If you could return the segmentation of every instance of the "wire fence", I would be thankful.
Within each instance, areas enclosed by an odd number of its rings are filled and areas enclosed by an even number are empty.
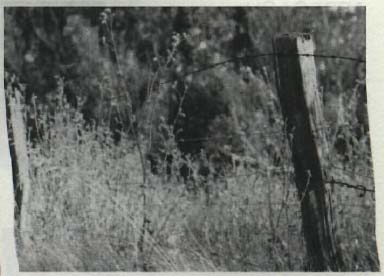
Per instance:
[[[211,180],[218,182],[224,182],[233,179],[243,182],[244,181],[254,181],[251,177],[264,175],[263,176],[273,177],[278,176],[282,174],[290,176],[294,176],[294,169],[291,165],[287,168],[281,167],[275,166],[277,167],[261,168],[253,169],[245,173],[233,173],[217,175],[213,175]],[[324,183],[341,187],[341,188],[345,188],[363,192],[363,196],[367,193],[375,194],[375,188],[369,188],[362,184],[352,184],[342,180],[337,179],[333,176],[325,176]],[[356,172],[346,169],[342,169],[347,176],[352,179],[355,175],[359,175],[362,179],[369,179],[373,182],[373,175],[368,175],[360,174]],[[127,185],[135,185],[131,188],[136,189],[137,185],[140,186],[144,184],[140,181],[125,181],[124,183]],[[328,169],[335,169],[339,170],[340,168],[336,166],[331,165]],[[328,175],[327,171],[324,175]],[[151,180],[148,181],[151,183]]]
[[[247,55],[236,57],[213,63],[207,64],[195,70],[183,72],[176,77],[174,77],[161,81],[154,81],[154,84],[158,85],[159,87],[168,84],[172,84],[176,81],[183,80],[190,76],[198,74],[231,63],[238,61],[246,60],[251,59],[256,59],[266,57],[295,57],[299,56],[306,57],[310,57],[326,59],[344,60],[346,61],[355,62],[359,64],[365,64],[366,60],[360,57],[345,56],[341,55],[321,54],[322,53],[316,54],[295,54],[277,53],[271,52],[269,53],[263,53],[252,55]],[[108,100],[117,100],[121,98],[125,98],[125,95],[117,95],[108,97]]]
[[[298,57],[296,56],[330,59],[337,59],[366,64],[366,60],[362,58],[358,57],[324,54],[290,54],[273,52],[271,53],[262,53],[254,55],[246,55],[225,60],[207,65],[195,70],[182,73],[180,76],[163,81],[158,82],[159,86],[175,82],[175,81],[187,78],[189,76],[201,73],[215,68],[221,66],[238,61],[258,58],[267,57]],[[266,130],[264,129],[259,131],[254,131],[251,133],[238,133],[230,135],[217,135],[209,137],[202,137],[180,138],[176,139],[176,142],[183,143],[190,143],[203,142],[213,140],[232,138],[236,136],[250,136],[258,134],[265,134]],[[362,185],[354,185],[341,181],[337,181],[333,178],[325,182],[334,185],[340,185],[340,186],[365,192],[370,192],[374,193],[375,189],[369,189]],[[313,131],[320,131],[329,129],[329,125],[319,127]],[[282,130],[271,131],[267,130],[268,134],[280,134]],[[354,128],[348,124],[339,126],[345,128]],[[250,176],[261,173],[259,171],[256,173],[247,174],[246,176]],[[225,176],[225,178],[239,177],[239,175],[235,175],[233,176]],[[372,176],[366,175],[361,175],[364,177],[372,178]],[[357,175],[359,173],[353,172]]]
[[[337,59],[366,64],[366,60],[362,58],[357,57],[323,54],[295,54],[277,53],[274,52],[270,53],[262,53],[254,55],[247,55],[233,58],[207,65],[195,70],[182,73],[180,76],[159,82],[159,86],[175,82],[175,81],[184,79],[189,76],[201,73],[215,68],[221,66],[238,61],[258,58],[267,57],[295,57],[299,56],[306,57],[310,57],[328,59]],[[177,138],[175,142],[182,143],[195,143],[216,140],[223,140],[237,136],[245,136],[250,137],[259,134],[265,134],[266,132],[269,134],[281,134],[283,130],[275,130],[273,131],[264,129],[259,131],[254,131],[251,133],[239,133],[228,135],[220,135],[201,137],[181,138]],[[332,177],[331,179],[327,179],[326,183],[360,191],[374,193],[374,189],[367,188],[362,185],[355,185],[342,181],[336,180]],[[314,131],[320,131],[329,130],[329,125],[317,127]],[[340,127],[353,129],[353,126],[347,124],[338,126]],[[257,172],[244,175],[246,176],[251,176],[262,173],[259,171]],[[223,178],[228,178],[239,177],[239,175],[228,176],[228,175]],[[361,175],[360,176],[368,178],[374,178],[370,175]],[[348,170],[345,168],[338,168],[335,166],[331,167],[343,170]],[[359,174],[360,173],[354,172],[352,173],[360,175]]]
[[[266,135],[277,134],[281,134],[283,130],[284,126],[282,124],[280,130],[275,130],[267,129],[265,128],[270,128],[270,125],[263,125],[263,130],[257,131],[253,131],[249,133],[242,132],[234,133],[236,134],[224,135],[204,136],[200,137],[186,138],[176,138],[176,142],[185,143],[201,142],[213,140],[220,140],[224,139],[233,138],[237,136],[245,136],[250,137],[255,136],[261,134]],[[331,129],[331,125],[327,124],[329,125],[318,126],[312,131],[328,131]],[[348,124],[339,124],[338,127],[343,128],[348,128],[353,131],[354,127]]]
[[[366,60],[358,57],[343,56],[339,55],[319,54],[297,54],[275,53],[262,53],[254,55],[246,55],[229,59],[222,61],[206,65],[200,68],[195,70],[182,73],[178,78],[173,78],[160,82],[159,85],[169,84],[179,79],[184,79],[189,76],[201,73],[215,68],[221,66],[238,61],[258,58],[265,57],[295,57],[299,56],[306,57],[322,58],[327,59],[336,59],[349,61],[366,64]]]
[[[366,64],[366,60],[362,58],[358,57],[323,54],[290,54],[273,52],[271,53],[262,53],[254,55],[246,55],[225,60],[220,62],[209,64],[198,69],[181,74],[178,78],[174,78],[158,83],[161,85],[171,83],[177,80],[183,79],[191,75],[198,74],[226,64],[238,61],[264,57],[298,57],[296,56],[309,57],[331,59],[336,59],[349,61]],[[264,129],[259,131],[254,131],[251,133],[239,133],[231,135],[217,135],[209,137],[180,138],[175,141],[182,143],[186,143],[201,142],[213,140],[233,138],[236,135],[245,136],[249,137],[257,134],[274,133],[279,134],[283,131],[281,130],[272,131]],[[360,191],[374,193],[376,189],[371,189],[361,185],[354,185],[340,180],[336,180],[332,177],[331,179],[328,179],[324,182],[326,183]],[[329,129],[329,125],[317,127],[314,131],[321,131]],[[344,125],[340,125],[340,127],[353,129],[353,126],[346,124]],[[262,173],[259,171],[258,172],[244,175],[246,176],[250,176]],[[361,177],[374,178],[370,175],[364,175],[360,174]],[[239,177],[239,175],[234,175],[232,176],[225,176],[225,178]],[[345,168],[338,168],[335,166],[330,166],[333,168],[348,170]],[[360,173],[352,172],[356,175]],[[289,172],[293,172],[291,169]],[[266,172],[270,174],[270,171]]]
[[[271,172],[275,172],[288,174],[294,174],[294,172],[293,168],[288,170],[285,170],[281,168],[279,168],[275,170],[271,169],[263,170],[259,170],[253,173],[243,174],[238,174],[228,175],[216,178],[219,180],[229,179],[231,178],[248,177],[262,174],[266,174],[271,175]],[[346,181],[337,180],[333,177],[329,178],[331,179],[326,179],[325,182],[334,185],[336,185],[347,188],[361,191],[366,192],[375,193],[375,189],[373,188],[368,188],[363,185],[356,185],[345,182]]]
[[[271,52],[269,53],[263,53],[252,55],[245,55],[206,65],[196,70],[184,72],[177,77],[162,81],[158,83],[159,86],[175,82],[187,78],[188,76],[198,74],[215,68],[221,66],[238,61],[244,60],[255,59],[265,57],[295,57],[299,56],[306,57],[310,57],[326,59],[336,59],[365,64],[366,60],[362,58],[358,57],[324,54],[291,54]],[[197,143],[201,142],[222,140],[242,136],[250,137],[262,134],[264,135],[281,134],[283,131],[283,126],[282,129],[274,130],[263,128],[263,130],[257,131],[253,131],[250,133],[238,133],[227,135],[219,135],[198,137],[182,138],[177,138],[174,140],[178,143]],[[339,180],[335,180],[333,177],[325,181],[327,183],[361,191],[374,193],[376,191],[361,185],[355,185]],[[232,175],[219,176],[214,179],[219,180],[242,177],[248,177],[261,174],[270,174],[272,170],[265,170],[263,171],[259,169],[258,171],[240,175],[236,174]],[[353,170],[348,172],[354,175],[358,175],[364,178],[373,179],[372,175],[362,174]],[[322,125],[312,131],[324,131],[330,129],[330,125]],[[349,170],[345,167],[337,167],[335,164],[330,167],[346,172]],[[283,173],[293,173],[293,169],[286,171],[279,169],[273,171]],[[344,124],[337,127],[353,129],[354,127],[348,124]],[[116,97],[110,97],[110,99],[114,99]],[[270,127],[266,125],[265,127]]]

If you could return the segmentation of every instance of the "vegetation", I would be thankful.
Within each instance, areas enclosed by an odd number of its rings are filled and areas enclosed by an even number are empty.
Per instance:
[[[273,63],[270,57],[240,60],[196,74],[183,74],[235,56],[271,53],[271,39],[279,32],[308,31],[313,33],[319,53],[365,58],[365,8],[254,8],[5,8],[5,69],[20,76],[24,97],[29,143],[30,172],[32,181],[32,199],[27,207],[33,222],[28,232],[17,232],[20,271],[299,271],[308,270],[300,216],[300,199],[296,193],[289,149],[289,139],[284,134],[284,122],[281,116],[274,82]],[[318,76],[324,102],[325,126],[330,146],[323,163],[327,176],[349,183],[373,187],[372,168],[366,105],[361,95],[365,90],[365,65],[338,59],[317,59]],[[346,271],[379,271],[375,233],[375,194],[361,192],[338,185],[328,185],[333,192],[338,244],[343,255]],[[103,21],[113,32],[103,32]]]

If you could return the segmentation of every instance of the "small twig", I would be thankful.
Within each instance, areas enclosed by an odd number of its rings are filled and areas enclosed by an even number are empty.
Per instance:
[[[311,173],[311,171],[309,170],[307,170],[307,181],[306,186],[302,195],[302,196],[300,200],[300,204],[301,204],[305,197],[307,193],[309,185],[310,185]]]

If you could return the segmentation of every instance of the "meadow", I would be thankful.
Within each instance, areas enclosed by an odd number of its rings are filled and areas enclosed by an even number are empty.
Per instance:
[[[134,106],[138,106],[143,85],[147,92],[145,101],[135,112],[136,133],[120,130],[117,143],[109,115],[116,105],[125,110],[128,102],[122,100],[114,101],[116,75],[109,73],[114,64],[104,59],[94,46],[97,42],[97,28],[91,25],[84,10],[67,17],[65,31],[71,34],[79,59],[75,61],[76,78],[69,74],[55,91],[63,91],[66,84],[71,86],[78,99],[77,107],[65,101],[55,106],[55,112],[49,112],[49,101],[41,100],[52,92],[35,84],[33,101],[25,100],[25,115],[34,114],[32,122],[38,132],[34,137],[28,136],[28,153],[30,165],[31,193],[27,208],[32,223],[29,231],[16,231],[20,271],[309,271],[299,205],[302,199],[297,195],[288,137],[284,133],[284,123],[278,102],[272,63],[267,57],[260,60],[260,70],[253,71],[246,65],[229,64],[186,77],[186,84],[172,125],[168,122],[167,97],[178,83],[173,82],[157,85],[172,75],[171,71],[183,72],[227,57],[230,50],[220,52],[230,38],[226,38],[225,30],[234,26],[227,9],[203,8],[186,14],[192,22],[187,34],[169,34],[166,12],[142,8],[133,11],[143,16],[136,32],[144,37],[146,32],[151,34],[150,40],[168,40],[171,49],[154,70],[133,50],[141,46],[126,44],[127,33],[116,31],[116,46],[120,55],[119,63]],[[316,59],[320,91],[323,98],[326,136],[330,145],[321,163],[329,179],[370,188],[374,187],[369,132],[360,131],[356,138],[356,130],[363,127],[355,111],[360,107],[359,92],[365,83],[365,65],[337,59]],[[270,52],[272,36],[283,31],[310,31],[314,36],[317,47],[334,55],[365,57],[365,8],[252,8],[247,13],[251,35],[260,52]],[[379,271],[379,264],[376,246],[375,223],[375,193],[348,188],[344,185],[326,184],[332,191],[337,242],[344,260],[344,271]],[[186,122],[197,122],[196,110],[187,103],[201,91],[209,95],[204,111],[224,106],[229,114],[215,116],[202,134],[210,138],[200,142],[199,153],[187,154],[183,152],[183,143],[192,143],[196,136],[183,136],[185,141],[179,139],[175,128],[186,128]],[[21,26],[15,13],[10,7],[6,17],[6,60],[15,72],[21,58],[16,46],[23,38],[22,32],[10,33],[10,26]],[[47,60],[37,58],[23,67],[31,73],[24,76],[26,85],[43,71],[38,65]],[[154,149],[160,157],[172,155],[172,162],[159,162],[156,174],[151,169],[151,162],[144,157]],[[181,40],[187,40],[192,52],[193,65],[189,64]],[[233,158],[230,162],[216,162],[224,150]],[[96,123],[90,123],[83,110],[92,111]],[[200,32],[208,22],[212,29],[210,35]],[[182,173],[185,167],[190,169],[188,178]],[[168,27],[159,30],[155,27],[161,24]],[[117,19],[122,10],[114,9]],[[366,106],[362,113],[367,117]]]

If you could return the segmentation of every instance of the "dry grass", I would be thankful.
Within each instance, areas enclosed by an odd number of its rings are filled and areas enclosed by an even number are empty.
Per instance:
[[[31,201],[28,209],[33,221],[32,229],[26,233],[19,233],[19,238],[30,237],[29,243],[19,243],[19,250],[21,270],[36,271],[134,271],[143,261],[149,271],[296,271],[305,269],[305,249],[302,233],[299,208],[288,154],[282,135],[267,136],[261,132],[248,138],[250,142],[259,141],[259,147],[271,145],[271,140],[276,147],[282,147],[285,160],[277,167],[267,152],[260,151],[258,159],[260,165],[257,170],[241,165],[233,168],[222,178],[209,178],[206,182],[197,179],[197,186],[209,185],[209,194],[202,188],[192,193],[178,175],[150,175],[145,187],[146,203],[143,207],[142,173],[138,153],[132,141],[125,136],[117,147],[102,128],[77,131],[82,122],[79,116],[68,116],[69,112],[56,114],[56,124],[46,129],[45,135],[35,147],[30,147],[30,159],[33,184]],[[374,198],[346,188],[334,186],[335,219],[338,227],[338,236],[348,271],[378,270],[375,240]],[[343,165],[333,153],[334,158],[327,165],[335,178],[357,184],[372,185],[372,180],[360,174],[371,174],[365,159],[359,157],[359,164],[344,164],[349,173],[335,169],[335,164]],[[144,251],[141,255],[138,246],[144,212],[144,207],[147,217]],[[362,155],[366,156],[365,147],[360,148]]]

